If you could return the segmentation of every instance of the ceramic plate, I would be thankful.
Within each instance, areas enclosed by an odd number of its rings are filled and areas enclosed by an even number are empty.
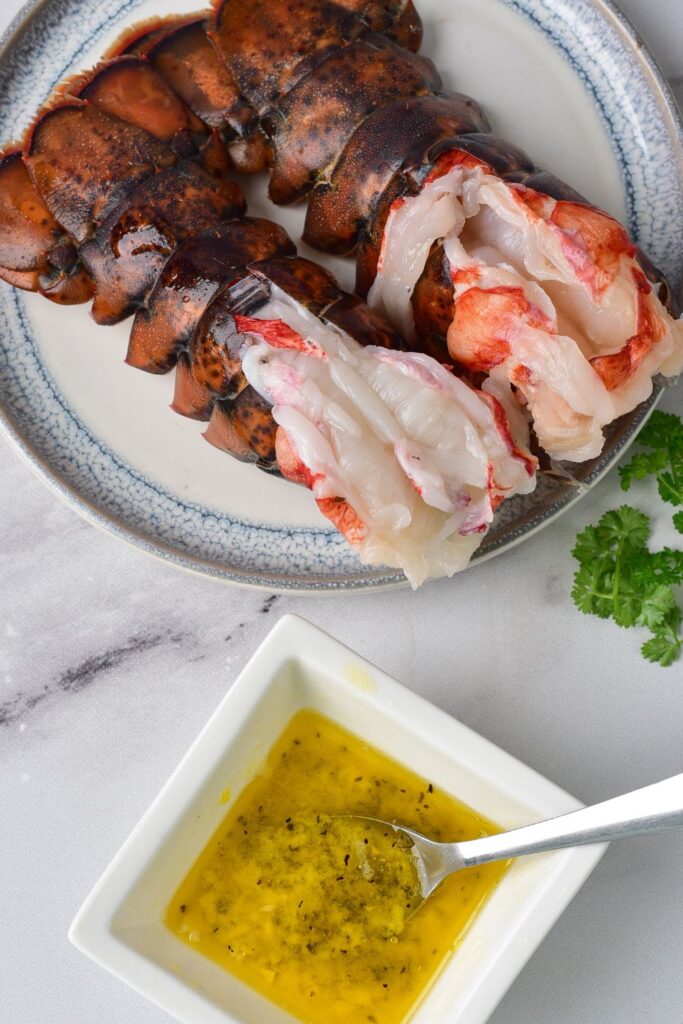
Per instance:
[[[395,571],[362,567],[341,536],[320,516],[309,492],[229,458],[200,439],[204,426],[171,413],[172,378],[143,374],[124,365],[129,322],[110,329],[94,326],[85,307],[60,308],[41,298],[16,291],[0,282],[0,407],[6,431],[40,475],[89,518],[123,538],[178,565],[241,584],[293,590],[363,589],[402,584],[403,576]],[[448,87],[473,94],[484,104],[495,130],[527,149],[539,165],[549,168],[622,221],[672,280],[679,281],[683,260],[680,239],[683,217],[682,127],[673,100],[657,68],[624,18],[606,0],[417,0],[425,26],[424,53],[434,59]],[[97,0],[45,0],[28,5],[0,42],[0,139],[9,141],[23,131],[38,106],[63,77],[92,65],[125,26],[148,16],[197,9],[192,0]],[[478,557],[501,553],[567,508],[584,490],[557,480],[543,479],[534,495],[506,502]],[[602,458],[581,468],[582,480],[589,486],[611,467],[656,399],[613,428]],[[263,177],[246,186],[251,213],[279,220],[295,238],[301,235],[303,211],[274,208],[266,199]],[[350,261],[322,258],[349,288],[352,280]]]

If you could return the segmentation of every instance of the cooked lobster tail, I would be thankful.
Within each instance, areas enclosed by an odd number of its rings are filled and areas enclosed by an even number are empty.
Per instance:
[[[15,150],[0,156],[0,278],[21,289],[39,292],[59,304],[74,304],[88,301],[93,295],[94,285],[88,274],[79,264],[77,248],[70,237],[55,219],[32,183],[19,151]]]
[[[126,120],[111,110],[122,101],[115,90],[106,91],[109,70],[101,70],[82,90],[87,94],[92,91],[101,105],[84,98],[63,101],[39,117],[30,134],[25,153],[25,163],[39,193],[51,213],[79,244],[79,258],[96,285],[92,316],[100,323],[114,323],[131,314],[145,299],[163,265],[181,242],[219,220],[239,216],[245,208],[241,192],[235,184],[211,174],[200,164],[180,157],[168,141],[150,133],[140,122],[147,118],[145,109],[128,110]],[[176,140],[180,122],[177,109],[171,108],[165,134]],[[113,67],[114,78],[125,81],[135,65],[128,60]]]
[[[181,353],[188,348],[194,331],[208,305],[222,285],[239,277],[249,263],[269,256],[293,254],[296,249],[284,230],[272,222],[256,218],[245,218],[238,220],[223,220],[196,234],[175,250],[156,279],[144,305],[137,312],[131,332],[127,358],[129,364],[149,372],[164,373],[172,367]]]
[[[361,343],[399,347],[400,339],[384,320],[353,296],[341,292],[328,271],[294,257],[295,247],[282,228],[267,220],[244,217],[244,202],[239,188],[223,177],[209,174],[202,158],[202,125],[145,58],[130,55],[117,57],[68,83],[53,103],[38,116],[28,136],[24,154],[8,153],[0,169],[0,191],[6,210],[0,244],[6,276],[28,287],[40,276],[47,288],[47,266],[68,255],[94,295],[92,314],[98,323],[113,323],[135,312],[127,363],[157,374],[178,366],[173,406],[179,413],[208,421],[207,439],[239,457],[276,470],[275,427],[268,401],[248,384],[240,370],[243,335],[235,323],[235,308],[255,313],[268,299],[273,283],[325,323],[338,323]],[[150,114],[158,107],[164,114],[155,120]]]
[[[92,316],[104,325],[134,314],[127,363],[155,374],[176,368],[174,410],[208,423],[205,437],[217,447],[311,487],[320,508],[369,562],[401,566],[415,584],[430,574],[449,574],[466,564],[504,497],[533,489],[537,462],[527,450],[529,424],[549,456],[581,462],[600,453],[604,426],[649,396],[653,374],[675,375],[683,365],[683,328],[666,284],[619,225],[512,145],[492,134],[485,114],[471,97],[445,91],[433,62],[417,54],[422,28],[411,0],[216,0],[213,10],[139,26],[118,42],[102,65],[67,82],[37,118],[23,145],[0,156],[0,278],[60,302],[93,301]],[[357,290],[369,304],[341,290],[327,270],[298,256],[286,233],[271,221],[245,217],[245,202],[229,170],[255,171],[270,167],[270,197],[282,205],[308,197],[304,240],[326,253],[357,252]]]

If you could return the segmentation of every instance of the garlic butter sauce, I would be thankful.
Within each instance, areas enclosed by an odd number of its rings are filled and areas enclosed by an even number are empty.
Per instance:
[[[497,827],[401,765],[313,711],[298,712],[269,753],[265,769],[247,785],[173,897],[166,914],[166,925],[180,938],[306,1024],[401,1024],[409,1015],[506,869],[505,863],[465,870],[448,879],[422,906],[414,863],[395,833],[343,818],[355,814],[399,822],[438,840],[457,841],[497,832]]]

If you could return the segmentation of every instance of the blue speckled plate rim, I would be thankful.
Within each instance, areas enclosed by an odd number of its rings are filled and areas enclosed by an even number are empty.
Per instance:
[[[236,585],[292,593],[332,593],[350,589],[358,592],[406,586],[405,578],[399,572],[368,569],[366,575],[358,578],[350,576],[334,579],[327,575],[308,575],[304,578],[275,576],[268,570],[243,572],[179,551],[159,538],[152,539],[143,531],[102,510],[66,481],[24,436],[10,414],[0,405],[0,424],[12,445],[47,486],[70,504],[88,521],[149,554],[187,571],[200,573]],[[630,21],[611,0],[590,0],[591,4],[606,20],[614,22],[626,46],[634,49],[637,59],[645,68],[660,93],[660,108],[670,116],[669,130],[678,141],[679,175],[683,183],[683,124],[676,100],[657,62]],[[642,406],[613,457],[593,471],[582,486],[557,507],[545,512],[528,522],[526,527],[478,556],[477,561],[481,562],[520,543],[569,509],[610,470],[631,443],[643,422],[648,418],[662,393],[656,388],[652,398]],[[33,17],[49,0],[28,0],[0,36],[0,59],[27,27]],[[504,0],[510,7],[527,16],[514,0]],[[293,532],[319,533],[324,531],[305,529]],[[113,452],[107,452],[111,457],[124,464]],[[625,163],[622,156],[619,163],[625,173]],[[628,213],[631,221],[633,212],[631,206]],[[592,90],[582,74],[582,81]],[[556,46],[569,59],[561,46]]]
[[[604,9],[614,20],[627,41],[634,44],[642,62],[646,65],[652,77],[662,94],[663,106],[671,116],[671,127],[678,140],[679,148],[679,162],[681,166],[681,175],[683,180],[683,116],[669,83],[660,65],[647,46],[639,32],[630,20],[612,0],[597,0],[597,6]]]
[[[633,51],[636,58],[660,92],[660,105],[662,112],[666,111],[669,118],[669,130],[677,142],[678,177],[683,189],[683,113],[660,65],[648,47],[640,33],[614,0],[585,0],[620,36],[625,47]],[[604,123],[608,125],[609,120],[596,89],[576,65],[572,57],[560,40],[555,37],[552,41],[555,48],[572,67],[591,96]],[[617,148],[616,157],[625,180],[628,224],[632,234],[636,226],[632,188],[628,182],[630,170],[628,162],[622,150]],[[543,26],[526,11],[521,0],[501,0],[524,18],[533,22],[543,34],[548,35]]]

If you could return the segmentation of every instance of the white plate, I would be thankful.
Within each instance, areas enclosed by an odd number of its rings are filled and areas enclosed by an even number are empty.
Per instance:
[[[202,425],[171,413],[172,378],[143,374],[123,364],[130,322],[109,329],[95,326],[84,307],[61,308],[0,283],[0,412],[6,430],[40,475],[88,517],[128,541],[184,567],[243,584],[294,590],[360,589],[402,584],[400,572],[362,567],[341,536],[323,519],[307,491],[227,457],[201,440]],[[676,282],[681,274],[683,213],[682,129],[674,103],[653,62],[623,18],[604,0],[417,0],[425,26],[424,53],[436,61],[448,87],[471,93],[483,103],[497,131],[526,148],[537,162],[558,174],[596,203],[626,222],[653,259]],[[101,0],[96,5],[77,0],[46,0],[28,5],[0,43],[0,139],[9,140],[26,126],[39,105],[64,76],[92,65],[123,28],[142,18],[196,8],[192,0],[142,0]],[[578,496],[576,489],[545,480],[533,495],[505,503],[479,557],[501,552],[567,508]],[[583,468],[587,484],[594,483],[614,462],[653,403],[618,425],[601,458]],[[297,239],[302,231],[303,210],[274,208],[267,200],[262,177],[248,181],[250,212],[278,219]],[[326,258],[301,250],[331,267],[348,287],[352,279],[350,261]]]
[[[228,810],[220,795],[228,788],[234,800],[259,769],[275,740],[300,708],[315,709],[507,829],[574,811],[582,805],[558,787],[389,677],[314,626],[295,616],[284,616],[261,645],[163,789],[86,900],[70,929],[71,941],[86,954],[185,1024],[295,1024],[295,1020],[171,933],[162,922],[167,903]],[[411,1017],[412,1024],[482,1024],[600,859],[605,846],[590,846],[520,859],[508,870]]]

